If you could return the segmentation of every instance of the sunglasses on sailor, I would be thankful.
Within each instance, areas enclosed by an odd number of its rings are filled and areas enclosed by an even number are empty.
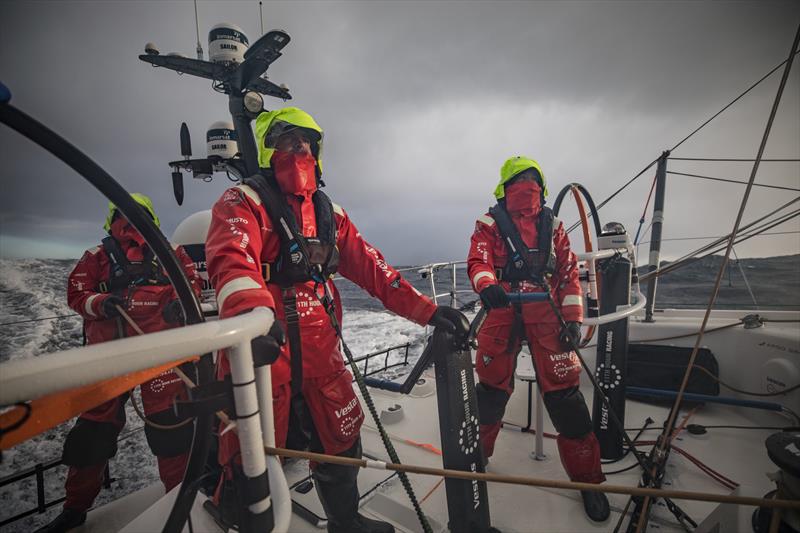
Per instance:
[[[308,136],[303,131],[298,129],[280,135],[275,142],[275,149],[278,151],[298,153],[311,153],[311,141]]]

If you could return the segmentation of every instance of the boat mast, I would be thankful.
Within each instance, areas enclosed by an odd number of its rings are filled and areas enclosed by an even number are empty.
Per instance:
[[[660,266],[660,257],[662,234],[666,178],[666,164],[670,151],[663,151],[661,156],[658,160],[656,174],[656,187],[653,211],[649,258],[649,274],[658,270]],[[652,276],[648,282],[647,291],[647,300],[645,314],[645,322],[654,322],[653,318],[653,314],[657,281],[657,276]]]

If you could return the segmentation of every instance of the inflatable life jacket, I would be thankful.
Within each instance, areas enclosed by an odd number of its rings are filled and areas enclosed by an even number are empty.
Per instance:
[[[132,286],[155,285],[159,286],[170,284],[152,250],[148,246],[142,261],[130,261],[113,235],[102,239],[102,244],[110,263],[109,274],[109,280],[99,282],[100,292],[105,293],[109,292],[118,293]]]
[[[537,221],[537,248],[531,248],[526,245],[512,219],[503,205],[499,203],[490,208],[489,212],[495,221],[508,251],[509,256],[505,265],[501,268],[496,269],[496,276],[498,280],[511,282],[518,281],[529,281],[540,282],[548,278],[555,272],[556,260],[553,243],[555,217],[552,210],[543,205]]]
[[[315,191],[312,197],[316,219],[317,237],[303,237],[294,214],[277,187],[261,174],[257,174],[248,178],[243,181],[257,192],[281,240],[280,252],[275,262],[262,264],[262,274],[266,282],[274,283],[284,288],[297,283],[312,281],[323,283],[337,272],[339,260],[339,254],[337,246],[337,230],[332,201],[320,190]]]

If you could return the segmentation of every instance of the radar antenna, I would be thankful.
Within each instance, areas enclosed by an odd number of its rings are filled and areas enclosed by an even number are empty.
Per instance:
[[[197,59],[202,61],[204,59],[203,54],[203,49],[199,37],[199,25],[197,5],[197,0],[194,0],[194,9],[196,25],[196,35],[197,43],[196,47]],[[263,34],[263,27],[262,32]]]

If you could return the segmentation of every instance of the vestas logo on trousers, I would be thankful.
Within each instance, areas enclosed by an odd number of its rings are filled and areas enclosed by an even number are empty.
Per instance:
[[[341,409],[336,409],[335,412],[336,417],[339,418],[346,415],[356,407],[357,403],[357,398],[353,398],[346,406]]]

